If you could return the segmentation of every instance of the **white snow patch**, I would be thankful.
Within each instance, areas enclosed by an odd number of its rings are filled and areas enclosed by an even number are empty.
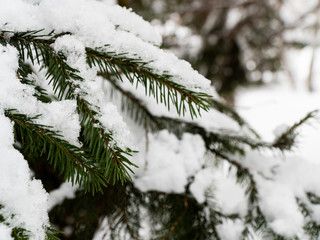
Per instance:
[[[3,113],[0,113],[0,137],[0,150],[1,154],[0,163],[0,204],[4,206],[0,211],[0,213],[10,225],[10,227],[21,227],[28,230],[32,239],[39,240],[45,239],[45,232],[44,227],[49,225],[47,211],[47,194],[43,188],[40,180],[30,179],[30,171],[27,163],[23,158],[23,157],[13,146],[14,141],[13,136],[13,126],[9,119],[4,116]],[[10,217],[14,214],[13,218]]]
[[[200,204],[204,202],[206,198],[205,194],[209,187],[211,185],[214,178],[213,173],[213,169],[211,168],[207,168],[200,170],[195,176],[195,178],[193,182],[190,186],[190,191],[193,195],[195,198]]]
[[[5,240],[13,240],[13,238],[11,236],[11,231],[12,229],[4,224],[2,223],[0,223],[0,239]]]
[[[245,216],[247,213],[248,207],[247,203],[247,199],[245,195],[245,191],[241,185],[237,184],[234,177],[232,177],[231,173],[224,171],[226,169],[222,169],[216,168],[218,169],[214,169],[214,199],[218,208],[223,214],[228,215],[237,214],[240,216]]]
[[[53,130],[58,130],[65,140],[72,144],[76,146],[80,146],[80,143],[78,139],[80,131],[80,123],[79,116],[76,111],[77,105],[75,101],[71,100],[61,100],[63,101],[58,101],[45,104],[43,105],[45,106],[42,111],[42,115],[35,121],[38,123],[50,126],[53,126]]]
[[[145,156],[141,155],[137,157],[146,158],[147,164],[146,170],[142,168],[139,173],[138,171],[134,183],[139,189],[143,191],[156,190],[166,192],[170,192],[181,193],[185,191],[185,187],[188,182],[188,177],[193,176],[196,172],[200,170],[205,160],[204,156],[205,152],[205,148],[204,143],[200,136],[185,133],[180,141],[177,137],[166,130],[164,130],[155,135],[149,134],[148,138],[149,144],[149,149]]]
[[[54,207],[57,205],[61,204],[65,199],[71,199],[75,197],[75,194],[79,187],[78,185],[72,185],[72,183],[68,182],[63,182],[59,188],[54,190],[49,193],[48,206],[48,211],[49,211]]]
[[[244,227],[244,226],[243,222],[239,220],[233,221],[229,219],[225,220],[223,220],[223,223],[219,225],[217,225],[217,230],[219,237],[220,235],[221,240],[233,240],[240,239],[242,231],[243,231]]]
[[[194,91],[204,91],[216,96],[215,92],[210,89],[210,81],[206,79],[196,71],[192,69],[191,65],[185,61],[179,59],[175,56],[153,45],[154,44],[161,45],[161,39],[159,34],[151,25],[135,14],[130,11],[118,6],[112,6],[103,2],[84,0],[58,0],[54,1],[48,0],[43,0],[36,4],[19,0],[1,0],[4,7],[0,9],[0,28],[13,31],[24,31],[27,29],[45,29],[47,33],[54,29],[57,33],[66,32],[70,32],[87,47],[93,48],[106,46],[106,51],[113,51],[118,54],[122,53],[126,53],[135,58],[142,58],[144,61],[149,62],[148,66],[158,73],[163,74],[164,72],[174,76],[172,80]]]

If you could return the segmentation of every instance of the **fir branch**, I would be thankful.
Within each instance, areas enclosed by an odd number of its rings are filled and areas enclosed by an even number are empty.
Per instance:
[[[141,59],[136,59],[128,57],[123,54],[117,54],[113,52],[103,52],[96,49],[86,48],[87,56],[87,62],[90,67],[97,66],[101,72],[107,79],[111,79],[111,74],[119,80],[123,81],[125,76],[132,84],[142,84],[145,88],[146,95],[151,95],[155,98],[157,102],[163,102],[170,110],[170,103],[174,105],[179,115],[185,115],[187,109],[186,104],[188,105],[189,111],[192,118],[200,114],[201,109],[207,111],[209,108],[209,100],[210,96],[204,93],[192,91],[181,85],[172,81],[173,76],[166,74],[168,73],[159,74],[155,73],[151,68],[147,66],[149,62],[145,62]]]
[[[304,230],[307,235],[310,236],[310,239],[319,239],[320,235],[320,225],[316,220],[312,218],[313,212],[311,208],[310,210],[310,203],[313,204],[319,204],[319,200],[320,198],[314,194],[309,192],[306,193],[308,201],[307,203],[298,198],[296,199],[298,204],[300,208],[300,210],[305,218]]]
[[[246,183],[246,195],[248,196],[249,204],[249,210],[247,215],[245,219],[246,221],[246,225],[251,225],[255,231],[262,229],[260,228],[267,229],[269,232],[270,230],[267,225],[267,222],[259,206],[258,201],[259,201],[258,196],[258,189],[256,183],[252,174],[249,169],[241,165],[238,161],[234,160],[220,152],[214,149],[210,149],[217,157],[227,161],[230,165],[235,167],[236,171],[236,177],[238,182],[242,183]],[[242,232],[243,239],[245,239],[249,233],[248,226]]]
[[[108,182],[112,181],[113,185],[118,180],[122,183],[127,180],[131,180],[130,174],[127,171],[134,172],[128,167],[131,166],[137,167],[128,158],[123,155],[125,154],[131,157],[132,150],[128,148],[125,150],[123,150],[117,146],[112,137],[112,132],[106,133],[102,125],[95,116],[99,113],[93,110],[89,103],[85,99],[78,98],[77,102],[79,111],[83,114],[81,122],[81,126],[83,127],[83,134],[84,142],[88,148],[87,151],[94,156],[95,161],[104,169],[104,175]],[[113,142],[113,146],[111,145]]]
[[[240,135],[232,131],[220,129],[215,131],[206,129],[193,122],[186,121],[180,118],[161,117],[153,115],[153,113],[144,105],[142,101],[130,92],[123,89],[114,81],[112,77],[108,79],[106,75],[102,73],[98,74],[110,82],[114,88],[122,95],[122,110],[126,110],[137,123],[141,125],[149,124],[151,131],[158,131],[163,129],[167,129],[175,134],[180,138],[183,132],[187,132],[201,135],[206,143],[207,149],[211,149],[212,144],[215,148],[219,146],[220,151],[227,153],[237,153],[244,154],[245,151],[242,145],[246,145],[253,149],[259,149],[263,148],[270,149],[277,149],[281,151],[287,150],[291,150],[295,143],[296,131],[299,127],[311,119],[317,117],[318,111],[316,110],[309,113],[297,123],[296,123],[276,139],[272,142],[267,142],[260,140],[258,134],[245,123],[247,122],[242,122],[242,124],[247,125],[253,134],[259,138],[254,140],[251,136]],[[226,113],[227,110],[232,117],[237,113],[221,103],[214,101],[216,105],[219,104],[220,108],[219,111]]]
[[[13,32],[5,31],[0,34],[0,39],[5,40],[11,45],[17,48],[20,56],[18,57],[23,61],[30,59],[32,64],[37,63],[43,68],[47,69],[46,77],[49,79],[49,83],[52,83],[54,92],[56,93],[59,99],[75,99],[74,92],[75,87],[68,81],[72,78],[78,80],[82,79],[76,74],[78,70],[72,68],[67,64],[65,62],[65,57],[60,53],[57,54],[52,48],[51,45],[56,39],[58,35],[56,35],[52,32],[48,34],[41,35],[38,33],[44,30],[39,30],[37,31],[17,32]],[[13,35],[8,39],[6,38],[5,34]]]
[[[122,153],[130,154],[131,150],[124,151],[116,146],[114,150],[110,145],[112,138],[111,133],[105,133],[101,125],[98,120],[94,117],[96,114],[86,101],[73,92],[78,87],[76,82],[84,80],[77,74],[78,70],[72,68],[66,63],[66,59],[62,53],[56,53],[49,44],[54,42],[58,36],[51,33],[47,35],[39,35],[39,31],[28,31],[30,32],[15,33],[9,38],[8,42],[17,48],[22,59],[30,58],[32,62],[36,61],[47,69],[47,76],[52,84],[55,92],[57,92],[59,99],[72,99],[77,98],[79,113],[84,116],[81,122],[85,133],[84,135],[86,143],[90,148],[89,152],[94,153],[97,149],[96,156],[98,162],[104,161],[106,169],[105,173],[105,177],[113,182],[119,180],[122,182],[130,178],[128,165],[133,165]],[[169,75],[160,75],[153,73],[151,69],[145,66],[147,63],[140,62],[141,60],[126,58],[119,54],[105,53],[87,48],[87,55],[88,65],[91,67],[97,63],[106,76],[109,72],[122,79],[121,74],[125,74],[132,83],[136,79],[146,87],[149,86],[149,94],[156,96],[160,96],[159,100],[166,103],[170,106],[169,99],[174,103],[179,113],[186,111],[185,100],[187,100],[190,112],[192,116],[196,116],[196,108],[199,114],[201,109],[207,109],[208,101],[208,95],[191,91],[171,81]],[[96,137],[94,138],[89,137],[86,133],[94,133]],[[87,124],[88,118],[92,124]],[[6,40],[3,34],[0,37]],[[96,124],[101,127],[95,128]],[[181,95],[179,100],[178,94]],[[136,77],[129,77],[134,75]]]
[[[161,238],[161,240],[165,240],[168,239],[172,232],[174,232],[174,231],[179,223],[185,215],[187,211],[188,206],[188,202],[186,198],[184,200],[184,204],[185,208],[177,219],[175,219],[175,220],[170,226],[167,233]]]
[[[17,73],[18,78],[19,78],[21,83],[33,86],[35,90],[35,92],[34,96],[40,101],[46,103],[52,102],[52,99],[48,96],[47,91],[38,85],[32,80],[30,78],[30,74],[34,73],[30,65],[24,62],[20,59],[19,60],[19,67]]]
[[[49,84],[53,84],[53,88],[59,99],[77,99],[79,116],[81,116],[81,125],[84,130],[84,140],[88,147],[87,151],[92,155],[100,167],[105,167],[104,178],[114,183],[118,180],[122,182],[132,179],[128,171],[133,172],[128,166],[138,167],[125,158],[124,153],[131,157],[132,150],[128,148],[123,150],[117,146],[113,139],[110,131],[106,133],[102,124],[96,119],[97,112],[94,111],[92,106],[78,94],[74,91],[79,88],[78,82],[84,80],[78,74],[78,70],[73,68],[66,63],[66,58],[61,52],[57,53],[52,49],[51,44],[61,35],[54,35],[53,32],[46,35],[38,35],[39,31],[30,31],[21,33],[13,33],[8,42],[17,48],[20,54],[22,60],[30,59],[33,63],[35,61],[48,71],[46,76],[49,80]],[[0,34],[0,38],[5,36]],[[82,94],[87,94],[82,91]]]
[[[227,161],[228,163],[236,168],[237,172],[236,176],[238,181],[242,183],[247,179],[249,180],[249,184],[247,184],[247,188],[246,193],[248,194],[250,203],[253,204],[257,201],[258,197],[257,195],[258,193],[257,187],[253,177],[248,168],[244,167],[237,161],[230,158],[224,154],[213,148],[209,150],[214,153],[217,157]]]
[[[139,125],[146,126],[152,130],[150,131],[158,131],[162,129],[166,128],[165,123],[162,119],[158,117],[153,115],[149,110],[141,101],[141,100],[136,97],[130,92],[123,89],[117,84],[115,80],[111,79],[107,79],[109,81],[112,85],[113,89],[117,90],[121,95],[122,96],[121,107],[122,111],[126,111],[134,121],[138,123]],[[106,79],[106,77],[104,74],[100,73],[99,72],[99,76],[104,77],[102,78]]]
[[[122,110],[127,111],[132,118],[139,124],[143,126],[147,124],[151,131],[155,132],[163,129],[167,129],[178,137],[182,137],[182,133],[187,132],[201,135],[205,142],[208,150],[213,146],[222,152],[229,153],[239,153],[243,155],[245,152],[244,145],[246,145],[253,149],[266,148],[278,148],[283,146],[274,145],[274,143],[265,142],[258,139],[254,139],[248,136],[244,136],[229,130],[211,130],[209,131],[196,123],[184,120],[181,118],[173,118],[161,116],[162,117],[156,116],[144,105],[142,101],[130,92],[123,89],[112,78],[108,79],[103,73],[98,74],[110,82],[114,88],[116,90],[122,95]]]
[[[191,117],[195,117],[200,114],[201,109],[208,111],[209,105],[209,95],[201,92],[196,92],[188,89],[183,86],[172,81],[173,76],[164,73],[160,75],[156,73],[148,66],[148,62],[145,62],[140,59],[129,58],[123,54],[117,54],[113,52],[104,52],[86,47],[87,55],[87,62],[90,67],[98,65],[100,71],[108,76],[112,74],[120,80],[123,80],[123,73],[131,83],[141,83],[146,89],[146,94],[153,95],[157,101],[164,102],[170,110],[170,103],[174,105],[178,113],[185,115],[187,103]],[[70,84],[65,81],[71,78],[76,79],[81,81],[81,77],[77,75],[77,70],[72,68],[65,63],[63,54],[60,53],[56,54],[50,45],[59,37],[68,33],[64,33],[56,35],[52,32],[48,34],[40,35],[41,30],[14,33],[16,32],[2,31],[0,35],[1,42],[7,42],[17,48],[21,55],[22,59],[30,58],[32,62],[37,61],[39,65],[43,63],[48,69],[47,77],[50,77],[53,82],[54,90],[58,92],[59,99],[66,94],[65,99],[74,98],[72,88],[68,88]],[[13,36],[7,37],[6,35],[14,34]]]
[[[272,146],[278,148],[282,150],[291,150],[294,145],[295,144],[297,135],[296,130],[301,126],[311,119],[312,119],[316,118],[319,111],[317,110],[316,110],[309,112],[307,115],[298,122],[293,125],[284,132],[276,139],[275,140]]]
[[[102,191],[100,186],[106,186],[106,182],[102,173],[102,169],[96,166],[94,161],[90,160],[90,156],[85,154],[81,149],[60,138],[60,134],[50,129],[50,127],[35,123],[34,120],[38,117],[30,118],[23,114],[16,113],[14,110],[6,110],[5,115],[15,123],[15,138],[22,142],[24,150],[37,154],[41,156],[45,154],[49,162],[59,174],[63,176],[64,180],[70,181],[74,184],[78,184],[83,187],[84,187],[85,191],[90,191],[94,194],[95,192]]]
[[[47,227],[46,235],[46,239],[44,240],[62,240],[59,237],[55,236],[55,235],[63,233],[62,231],[55,229],[51,227]]]

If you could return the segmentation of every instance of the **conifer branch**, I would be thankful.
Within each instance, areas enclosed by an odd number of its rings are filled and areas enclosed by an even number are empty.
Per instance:
[[[103,125],[94,117],[98,114],[89,103],[74,91],[79,88],[78,82],[84,80],[78,74],[78,70],[73,68],[66,63],[66,58],[61,52],[57,53],[52,49],[51,45],[60,35],[54,35],[53,32],[46,35],[39,35],[39,31],[28,31],[30,32],[15,33],[7,40],[4,34],[0,34],[0,39],[7,41],[18,49],[22,60],[30,59],[32,62],[37,61],[37,63],[47,70],[46,76],[49,80],[49,84],[52,84],[55,92],[60,100],[65,99],[77,99],[79,116],[81,116],[81,125],[84,130],[83,138],[88,148],[87,151],[92,155],[100,167],[105,167],[104,178],[114,183],[118,180],[122,182],[132,179],[127,171],[133,172],[128,166],[136,166],[127,159],[124,154],[131,156],[132,150],[128,148],[125,150],[119,148],[113,139],[111,131],[105,132]],[[82,94],[87,94],[82,91]]]
[[[130,154],[131,150],[125,151],[117,147],[114,149],[109,145],[112,140],[111,132],[105,133],[99,121],[93,116],[97,115],[84,99],[74,93],[75,89],[78,88],[77,81],[84,81],[78,74],[78,70],[71,67],[67,64],[65,56],[61,53],[57,53],[52,49],[51,44],[61,35],[54,35],[52,32],[47,35],[39,35],[39,31],[30,31],[28,32],[16,33],[6,32],[6,34],[14,34],[8,40],[3,33],[0,36],[3,41],[7,41],[18,49],[22,59],[26,60],[28,57],[33,63],[35,61],[48,71],[46,77],[50,79],[49,83],[52,83],[53,88],[59,99],[73,99],[77,98],[79,114],[83,115],[82,125],[85,129],[84,133],[95,133],[96,138],[92,139],[88,135],[84,134],[86,143],[89,147],[91,152],[99,150],[96,154],[96,161],[99,157],[106,158],[105,165],[106,168],[105,177],[113,182],[117,180],[123,181],[131,178],[127,171],[131,169],[125,164],[133,165],[122,153]],[[201,93],[191,91],[182,86],[171,81],[171,76],[166,74],[160,75],[153,73],[152,69],[148,68],[145,63],[138,59],[126,58],[121,55],[110,52],[107,53],[87,48],[87,62],[90,67],[97,64],[101,71],[108,76],[111,73],[116,76],[121,81],[123,73],[131,83],[140,83],[158,100],[163,101],[170,108],[170,101],[175,105],[179,114],[184,114],[186,110],[185,101],[188,103],[190,113],[192,117],[197,115],[196,110],[200,113],[201,108],[207,110],[209,102],[208,95]],[[87,120],[91,120],[91,124],[87,124]],[[101,127],[95,128],[98,123]],[[104,142],[99,144],[97,140]]]
[[[30,65],[27,64],[20,59],[19,60],[19,67],[17,73],[18,78],[19,78],[21,83],[33,86],[35,90],[35,92],[34,96],[40,101],[46,103],[52,102],[52,99],[48,96],[47,91],[38,85],[31,79],[29,78],[33,71]]]
[[[158,131],[162,129],[167,129],[175,134],[179,137],[181,137],[181,133],[188,132],[201,135],[206,143],[208,149],[210,149],[212,145],[219,145],[220,151],[230,153],[237,153],[244,154],[245,152],[243,145],[247,145],[252,149],[258,149],[262,148],[269,149],[277,149],[282,151],[287,150],[291,150],[295,143],[296,131],[297,129],[309,120],[317,117],[318,111],[316,110],[309,113],[303,118],[292,126],[272,142],[267,142],[260,140],[258,134],[257,135],[253,129],[252,131],[259,139],[254,139],[248,136],[243,136],[229,130],[209,131],[195,123],[186,121],[182,119],[159,116],[155,116],[142,102],[142,101],[132,94],[132,93],[121,88],[112,78],[108,79],[103,73],[98,74],[109,81],[115,89],[121,93],[122,99],[122,109],[127,110],[136,122],[141,125],[149,124],[151,131]],[[219,106],[219,111],[226,114],[228,110],[230,115],[238,114],[233,110],[229,108],[218,101],[214,101],[215,106]],[[239,117],[240,125],[247,125],[251,129],[243,119],[243,123],[240,116]]]
[[[132,150],[128,148],[125,151],[118,147],[114,141],[111,132],[107,134],[99,121],[95,117],[97,114],[97,112],[93,110],[88,102],[83,99],[79,98],[77,99],[79,111],[83,114],[81,122],[81,126],[83,127],[83,132],[84,142],[87,147],[89,152],[93,155],[96,161],[104,170],[104,175],[107,181],[112,181],[113,185],[118,179],[122,183],[128,179],[131,180],[131,178],[128,171],[134,172],[128,167],[131,166],[138,167],[135,165],[124,156],[124,154],[131,156]],[[111,145],[113,142],[113,146]]]
[[[9,119],[15,123],[15,136],[22,144],[25,151],[33,152],[39,156],[45,155],[51,165],[53,165],[54,170],[58,172],[64,179],[70,181],[74,184],[78,184],[83,187],[84,187],[85,191],[90,191],[94,194],[95,192],[102,191],[100,186],[106,186],[106,182],[102,173],[102,169],[96,166],[94,161],[91,160],[89,155],[87,155],[79,148],[62,139],[60,134],[50,129],[50,127],[35,123],[34,121],[37,117],[30,118],[23,114],[16,113],[14,110],[7,110],[5,114]]]
[[[215,149],[210,149],[217,157],[227,161],[230,165],[235,167],[236,171],[236,176],[237,180],[241,183],[248,181],[246,184],[246,195],[248,196],[249,204],[249,210],[245,220],[246,225],[248,224],[252,226],[254,230],[258,230],[262,228],[266,229],[268,228],[266,219],[262,212],[258,203],[259,199],[258,198],[258,189],[256,183],[252,174],[249,169],[243,166],[237,161],[230,158],[224,154]],[[246,240],[246,237],[249,233],[248,226],[242,231],[242,235]]]
[[[316,118],[319,111],[318,110],[314,110],[314,111],[309,112],[306,116],[296,123],[290,127],[285,131],[276,139],[275,140],[272,146],[278,148],[282,150],[290,150],[295,143],[297,135],[296,131],[298,127],[299,127],[304,124],[311,119],[312,119]]]
[[[172,81],[173,77],[166,73],[160,75],[156,73],[148,66],[148,62],[145,62],[141,59],[130,58],[121,54],[117,54],[113,52],[108,52],[96,50],[90,48],[86,48],[87,56],[87,62],[90,67],[97,66],[101,72],[107,79],[111,79],[111,74],[116,77],[117,80],[123,81],[125,76],[132,84],[142,84],[145,88],[146,95],[151,95],[155,98],[157,102],[163,102],[170,110],[170,103],[174,105],[179,115],[185,115],[186,111],[186,104],[188,105],[189,111],[192,118],[200,114],[201,109],[208,111],[209,107],[209,100],[210,96],[204,93],[192,91],[181,85]]]
[[[127,57],[123,54],[117,54],[113,52],[100,51],[99,49],[86,48],[88,66],[96,66],[107,76],[113,74],[119,80],[123,81],[123,75],[133,84],[142,84],[146,90],[146,94],[152,95],[157,101],[164,102],[170,110],[170,103],[174,105],[179,115],[184,115],[187,109],[186,105],[188,106],[191,117],[195,117],[200,114],[201,109],[208,111],[210,103],[210,95],[200,92],[192,91],[181,85],[172,81],[174,77],[166,73],[160,75],[154,72],[148,65],[148,63],[139,58],[136,59]],[[40,65],[44,64],[48,69],[47,77],[50,77],[54,87],[54,91],[58,91],[58,95],[60,99],[66,94],[65,98],[70,99],[74,98],[72,93],[74,89],[65,81],[71,78],[81,81],[81,77],[77,74],[78,70],[74,69],[65,63],[65,57],[60,53],[56,54],[50,45],[59,37],[69,33],[64,33],[56,35],[52,32],[43,36],[39,34],[42,30],[38,31],[30,31],[16,33],[8,31],[0,32],[0,43],[4,43],[8,42],[17,48],[21,55],[22,59],[30,58],[32,62],[37,61]]]
[[[42,30],[37,31],[19,32],[9,32],[7,31],[1,34],[0,35],[0,39],[16,47],[20,55],[20,59],[23,61],[30,59],[32,64],[37,63],[43,68],[46,68],[47,72],[46,76],[49,80],[49,83],[52,84],[54,92],[56,93],[59,99],[75,99],[74,92],[75,87],[68,80],[72,78],[78,80],[82,79],[76,74],[79,70],[74,69],[65,63],[65,58],[63,54],[59,53],[58,54],[52,49],[51,44],[56,40],[57,36],[52,32],[48,34],[44,35],[39,34]],[[13,35],[8,38],[6,38],[5,34]]]
[[[246,145],[253,149],[266,148],[273,148],[283,150],[288,145],[279,145],[272,142],[265,142],[258,139],[254,139],[248,136],[243,136],[230,130],[208,130],[194,122],[189,122],[182,119],[160,116],[162,117],[156,116],[144,105],[142,101],[135,96],[130,92],[123,89],[112,78],[108,79],[102,72],[98,75],[109,81],[117,91],[121,93],[122,99],[122,110],[126,110],[130,115],[138,124],[143,125],[148,124],[151,130],[155,132],[163,129],[167,129],[179,137],[181,137],[182,133],[187,132],[201,135],[205,142],[208,150],[211,146],[218,147],[222,152],[231,153],[239,153],[243,155],[245,152],[244,145]]]
[[[303,228],[304,228],[305,233],[309,235],[311,239],[319,239],[320,235],[320,224],[311,216],[313,216],[313,212],[310,208],[310,204],[314,205],[318,205],[320,202],[320,198],[313,193],[309,192],[306,193],[307,199],[308,201],[297,198],[297,204],[299,205],[301,213],[302,213],[306,220]]]

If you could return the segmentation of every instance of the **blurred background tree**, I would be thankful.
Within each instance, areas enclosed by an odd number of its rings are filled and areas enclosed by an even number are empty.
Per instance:
[[[230,104],[234,104],[234,92],[240,86],[260,85],[278,80],[275,74],[284,71],[290,87],[295,87],[295,80],[287,66],[287,61],[284,56],[286,50],[292,48],[302,48],[306,46],[314,45],[312,35],[316,36],[318,27],[315,17],[319,8],[318,0],[308,2],[309,7],[307,11],[299,15],[290,4],[280,0],[272,0],[268,1],[258,0],[200,0],[196,1],[190,0],[118,0],[120,5],[128,7],[156,25],[163,36],[163,47],[169,49],[182,58],[190,62],[194,68],[210,80],[217,90]],[[303,29],[309,38],[290,38],[291,30]],[[312,92],[312,73],[313,59],[310,65],[309,75],[306,80],[308,89]],[[297,17],[292,21],[287,15],[288,10]]]

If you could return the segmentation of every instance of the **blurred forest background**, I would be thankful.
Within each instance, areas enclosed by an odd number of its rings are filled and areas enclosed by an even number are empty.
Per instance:
[[[311,59],[305,58],[304,60],[310,63],[308,76],[305,80],[305,88],[311,92],[315,89],[313,71],[317,45],[319,22],[319,1],[293,1],[271,0],[266,1],[260,0],[249,1],[233,0],[150,0],[119,0],[119,4],[129,8],[157,26],[163,37],[163,47],[169,49],[182,58],[190,62],[202,74],[212,81],[218,92],[232,103],[233,95],[240,86],[259,85],[279,81],[279,73],[283,71],[288,76],[282,76],[292,88],[296,88],[296,80],[288,64],[286,53],[292,49],[301,50],[307,47],[312,49]]]
[[[273,139],[273,131],[280,123],[290,124],[304,115],[309,111],[320,108],[320,99],[319,95],[320,83],[319,53],[320,1],[316,0],[297,0],[293,1],[273,0],[131,0],[118,0],[120,5],[130,8],[157,27],[163,37],[163,48],[173,51],[177,56],[190,62],[193,67],[210,80],[220,95],[231,105],[235,107],[264,138]],[[317,161],[320,157],[317,145],[320,141],[320,135],[319,126],[305,126],[301,133],[300,145],[296,152],[311,161]]]

